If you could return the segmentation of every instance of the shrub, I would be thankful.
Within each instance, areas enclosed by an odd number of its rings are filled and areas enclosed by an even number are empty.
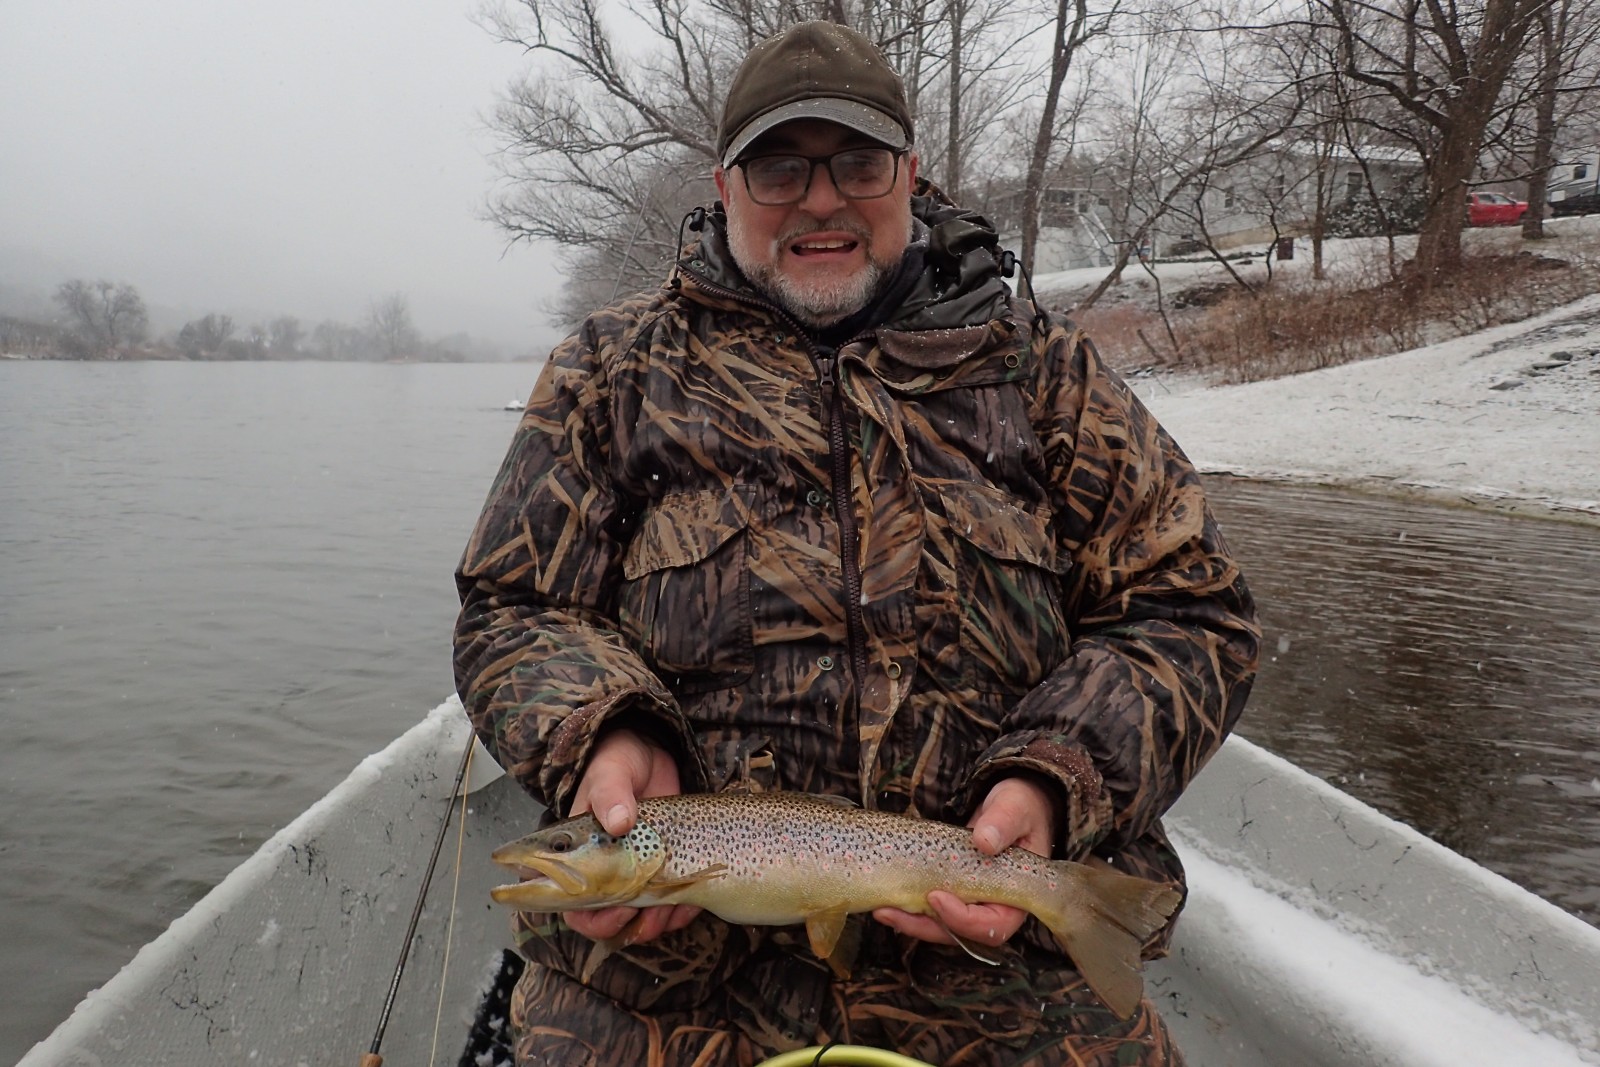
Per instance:
[[[1125,370],[1157,366],[1194,370],[1216,381],[1239,382],[1275,377],[1398,352],[1540,314],[1600,290],[1600,248],[1591,246],[1565,249],[1561,260],[1523,252],[1489,251],[1468,255],[1462,270],[1430,289],[1421,290],[1403,273],[1396,279],[1385,260],[1376,255],[1330,281],[1316,282],[1303,275],[1281,274],[1251,293],[1235,286],[1210,306],[1169,314],[1165,323],[1155,310],[1124,305],[1086,312],[1081,319],[1114,364]]]
[[[1358,237],[1416,233],[1420,228],[1426,206],[1422,195],[1407,193],[1397,197],[1376,201],[1370,197],[1356,197],[1336,205],[1328,211],[1325,224],[1328,237]]]

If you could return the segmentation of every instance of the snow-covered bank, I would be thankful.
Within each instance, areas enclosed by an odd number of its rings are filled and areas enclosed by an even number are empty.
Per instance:
[[[1534,318],[1400,354],[1267,381],[1211,388],[1196,380],[1154,376],[1133,380],[1134,387],[1201,470],[1269,479],[1289,479],[1440,495],[1498,507],[1548,511],[1600,522],[1600,295]]]

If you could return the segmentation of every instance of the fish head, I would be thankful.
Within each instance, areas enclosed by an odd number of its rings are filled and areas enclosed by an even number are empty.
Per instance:
[[[637,897],[666,862],[666,853],[654,831],[642,824],[620,837],[607,833],[593,816],[586,814],[562,821],[504,845],[490,854],[494,862],[517,872],[522,882],[492,888],[491,895],[495,901],[525,910],[544,911],[588,910],[624,903]]]

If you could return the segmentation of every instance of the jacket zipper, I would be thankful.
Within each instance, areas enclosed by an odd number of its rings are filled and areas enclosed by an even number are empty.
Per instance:
[[[838,390],[836,377],[837,349],[813,344],[805,330],[781,308],[743,293],[715,284],[696,273],[692,273],[695,284],[714,294],[774,313],[788,323],[810,352],[818,377],[822,410],[829,447],[831,475],[831,499],[839,528],[847,626],[847,651],[859,698],[867,673],[866,627],[861,599],[862,580],[858,549],[859,533],[850,493],[850,466],[849,445],[842,393]],[[849,343],[862,338],[851,338]]]
[[[859,534],[850,493],[850,463],[847,427],[842,394],[836,387],[837,350],[818,345],[814,350],[814,360],[818,373],[831,461],[831,496],[840,533],[842,565],[845,587],[848,650],[852,673],[859,687],[865,684],[867,663],[864,613],[861,601],[862,580],[858,550]]]

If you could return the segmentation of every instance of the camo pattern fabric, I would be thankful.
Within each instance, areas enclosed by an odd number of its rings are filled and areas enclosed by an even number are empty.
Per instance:
[[[512,996],[510,1018],[518,1067],[611,1067],[617,1063],[649,1067],[750,1067],[785,1051],[834,1042],[890,1049],[940,1067],[1125,1067],[1144,1063],[1180,1067],[1185,1062],[1148,998],[1124,1021],[1102,1006],[1075,972],[1034,953],[1015,953],[1005,967],[976,967],[960,950],[926,944],[904,947],[892,958],[856,970],[849,979],[834,979],[826,967],[773,940],[697,1005],[632,1009],[555,971],[530,963]]]
[[[457,570],[463,605],[454,641],[457,687],[479,734],[511,774],[553,812],[566,812],[596,736],[613,723],[645,731],[677,756],[684,790],[778,788],[847,796],[865,805],[965,823],[994,781],[1021,773],[1054,785],[1058,801],[1056,858],[1105,857],[1124,869],[1182,884],[1182,869],[1158,821],[1227,735],[1245,702],[1260,640],[1252,603],[1188,461],[1072,322],[1012,298],[999,274],[993,230],[924,185],[912,202],[927,267],[887,322],[829,351],[746,286],[730,260],[717,210],[662,288],[598,312],[551,354]],[[762,933],[701,925],[615,955],[590,980],[617,1011],[701,1011],[773,944]],[[590,944],[562,924],[527,915],[518,924],[548,1011],[585,994],[574,987]],[[1054,963],[1041,988],[1072,989],[1077,977],[1035,921],[1014,942]],[[844,456],[833,456],[820,376],[830,368],[842,396]],[[852,525],[860,592],[848,594],[841,544]],[[1063,1010],[1035,1025],[1073,1027],[1080,1014]],[[984,965],[955,962],[946,969],[965,983]]]

